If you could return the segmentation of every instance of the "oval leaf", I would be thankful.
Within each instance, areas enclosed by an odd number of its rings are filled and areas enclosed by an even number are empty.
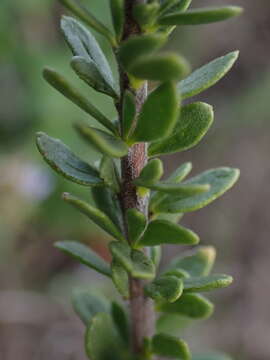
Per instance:
[[[90,186],[100,185],[104,184],[103,180],[99,176],[98,171],[93,167],[87,163],[83,161],[73,153],[71,151],[68,147],[59,140],[48,136],[44,133],[40,132],[37,134],[36,141],[38,149],[44,159],[52,168],[54,170],[69,180],[73,182],[77,183],[81,185]]]
[[[129,340],[130,334],[129,335],[130,330],[128,318],[126,312],[123,307],[119,304],[117,302],[113,301],[111,305],[111,313],[112,319],[117,329],[123,340],[127,345],[129,344]]]
[[[145,294],[153,299],[157,301],[163,301],[171,303],[176,301],[181,295],[183,290],[183,284],[182,280],[173,276],[165,276],[155,280],[151,283],[147,284],[144,288]]]
[[[170,358],[174,358],[180,360],[189,360],[191,359],[191,355],[189,349],[187,345],[184,341],[177,338],[173,336],[165,334],[156,334],[152,339],[152,352],[158,355]]]
[[[181,110],[180,116],[172,133],[168,137],[163,140],[156,142],[152,143],[149,148],[148,152],[150,156],[154,156],[173,153],[178,152],[189,149],[197,145],[206,133],[210,127],[213,122],[214,116],[212,106],[205,103],[198,102],[184,106]]]
[[[161,182],[153,184],[149,184],[145,182],[137,180],[135,182],[137,185],[145,187],[154,190],[156,190],[162,193],[171,194],[177,195],[182,198],[186,198],[209,191],[210,187],[209,184],[184,184]]]
[[[79,134],[84,138],[98,151],[104,154],[112,157],[119,158],[127,155],[128,151],[128,146],[119,138],[101,130],[95,128],[80,124],[76,124],[75,127]]]
[[[225,6],[218,8],[212,8],[194,9],[184,12],[179,11],[168,14],[161,17],[158,21],[160,25],[195,25],[206,24],[226,20],[232,17],[238,16],[242,13],[243,9],[237,6]]]
[[[152,220],[148,225],[142,237],[137,244],[139,246],[153,246],[163,244],[182,244],[193,245],[199,243],[199,237],[192,231],[179,225],[173,223],[165,220]]]
[[[111,261],[111,266],[112,280],[116,288],[123,297],[124,299],[128,299],[129,297],[129,275],[125,268],[116,260],[114,258],[112,262]]]
[[[177,120],[179,101],[174,83],[170,82],[162,84],[149,95],[143,106],[137,122],[136,128],[131,136],[131,142],[145,142],[154,141],[167,136],[171,133]]]
[[[125,18],[124,9],[124,0],[110,0],[110,7],[111,11],[112,19],[113,24],[117,40],[120,41],[123,33],[124,23],[124,16]]]
[[[98,209],[83,201],[67,193],[63,193],[63,199],[84,214],[97,225],[106,232],[116,239],[123,240],[125,239],[119,230],[109,217],[104,213]]]
[[[61,241],[55,243],[54,246],[60,250],[71,256],[77,260],[81,263],[93,269],[102,274],[111,277],[111,271],[108,263],[107,263],[87,246],[77,242],[69,241]]]
[[[239,177],[239,170],[225,167],[214,169],[206,171],[199,175],[188,180],[183,184],[190,185],[201,185],[210,184],[210,190],[201,194],[186,198],[182,199],[172,195],[168,196],[153,208],[151,209],[155,212],[167,212],[171,213],[186,212],[194,211],[199,209],[207,205],[216,199],[223,194],[232,187]]]
[[[196,95],[214,85],[222,78],[227,74],[234,64],[237,59],[239,55],[239,51],[235,51],[223,56],[218,58],[214,60],[193,72],[186,78],[179,82],[178,87],[180,93],[183,99]]]
[[[113,159],[107,156],[103,156],[100,166],[100,177],[104,180],[105,184],[113,189],[116,193],[120,192],[120,181],[118,171],[115,164]]]
[[[223,288],[228,286],[232,283],[233,279],[231,276],[222,274],[213,274],[215,275],[211,275],[203,277],[192,277],[184,279],[184,291],[187,292],[201,292],[210,291],[216,289]]]
[[[134,182],[136,184],[145,183],[149,184],[153,184],[155,183],[162,177],[163,173],[163,165],[161,160],[159,159],[153,159],[148,162],[142,170],[139,176]]]
[[[147,220],[144,214],[134,208],[127,210],[127,216],[128,232],[130,241],[134,244],[140,237],[145,229],[146,228]]]

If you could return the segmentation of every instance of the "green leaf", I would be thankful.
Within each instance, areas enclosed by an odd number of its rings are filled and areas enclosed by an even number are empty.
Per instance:
[[[152,339],[152,350],[155,354],[169,358],[175,358],[179,360],[189,360],[191,359],[191,355],[188,346],[184,341],[177,338],[173,336],[164,334],[156,334]]]
[[[163,220],[152,220],[148,225],[141,239],[138,241],[137,246],[153,246],[163,244],[182,244],[193,245],[199,243],[199,237],[192,231],[179,225],[177,225],[169,221]]]
[[[112,188],[116,193],[120,192],[120,181],[119,176],[114,160],[107,156],[103,156],[100,166],[100,176],[108,186]]]
[[[152,27],[158,15],[158,14],[160,7],[158,3],[157,2],[154,2],[150,3],[135,3],[133,7],[133,16],[136,21],[141,27],[144,31]]]
[[[182,279],[183,278],[189,278],[190,276],[190,274],[186,271],[182,269],[176,268],[177,269],[172,269],[165,272],[164,275],[171,275]]]
[[[176,4],[180,1],[178,0],[166,0],[162,1],[160,6],[159,15],[161,15],[169,11],[176,6]]]
[[[223,288],[228,286],[232,283],[233,279],[232,277],[227,275],[221,274],[213,274],[215,275],[211,275],[203,277],[193,277],[184,279],[184,291],[187,292],[201,292],[210,291],[216,289]]]
[[[199,294],[188,293],[184,293],[176,302],[172,303],[159,303],[156,307],[157,311],[164,312],[170,314],[176,314],[184,316],[190,318],[194,319],[198,319],[207,318],[211,316],[214,310],[214,305],[206,298]]]
[[[38,149],[44,159],[52,168],[54,170],[69,180],[78,184],[88,186],[103,185],[103,181],[100,177],[98,171],[93,167],[87,163],[83,161],[73,153],[71,151],[68,147],[59,140],[51,137],[42,132],[37,133],[36,141]]]
[[[212,353],[199,354],[193,355],[192,360],[232,360],[232,358],[225,354],[217,352],[210,352]]]
[[[99,313],[94,316],[90,324],[87,329],[85,337],[85,344],[86,352],[88,356],[91,360],[118,360],[122,358],[121,354],[123,350],[123,342],[115,327],[110,314],[104,313]]]
[[[75,290],[72,295],[72,303],[74,310],[86,326],[88,326],[91,320],[97,313],[102,312],[109,312],[109,305],[107,301],[103,297],[94,295],[87,290],[83,290]]]
[[[75,88],[73,86],[70,82],[56,71],[46,67],[43,71],[43,76],[48,83],[58,91],[94,118],[100,123],[114,133],[118,133],[116,128],[107,117],[104,116],[91,102]]]
[[[178,197],[174,195],[169,195],[163,200],[153,208],[151,210],[155,212],[163,212],[176,213],[181,212],[183,213],[197,210],[207,205],[219,197],[232,187],[237,180],[239,176],[239,170],[225,167],[220,167],[222,168],[218,168],[206,171],[199,175],[190,179],[182,184],[189,185],[203,185],[210,184],[210,190],[201,194],[185,198]]]
[[[84,214],[97,225],[106,232],[116,239],[123,240],[124,240],[124,238],[122,234],[117,227],[107,215],[98,209],[83,201],[82,200],[67,193],[63,193],[63,199]]]
[[[79,134],[84,138],[98,151],[104,154],[112,157],[119,158],[127,155],[128,151],[128,146],[118,137],[112,135],[99,129],[98,129],[81,124],[76,124],[75,127]]]
[[[133,94],[130,91],[126,90],[124,94],[123,102],[122,117],[123,115],[122,127],[122,131],[123,139],[126,140],[131,132],[136,113],[136,109],[135,98]]]
[[[134,182],[136,184],[144,183],[153,184],[155,183],[162,177],[163,173],[163,164],[161,160],[159,159],[151,159],[145,166],[142,170],[139,176]]]
[[[123,340],[127,345],[129,344],[129,340],[130,334],[128,318],[126,312],[121,305],[114,301],[113,301],[111,305],[111,314],[114,324]]]
[[[182,183],[182,184],[177,183],[161,182],[153,184],[149,184],[145,182],[140,181],[136,181],[136,184],[150,189],[159,191],[163,193],[177,195],[182,198],[188,198],[195,195],[203,193],[208,192],[210,188],[210,184],[186,184]]]
[[[166,313],[162,313],[157,320],[156,324],[157,332],[165,333],[171,335],[172,333],[176,336],[181,336],[184,329],[185,329],[191,324],[193,319],[183,316],[173,313],[175,314]]]
[[[164,154],[169,154],[189,149],[197,145],[206,133],[212,124],[214,117],[213,110],[212,106],[201,102],[190,104],[182,107],[180,115],[175,127],[172,133],[166,138],[160,141],[152,143],[149,148],[148,152],[150,156],[154,156]]]
[[[87,246],[77,242],[71,241],[59,241],[54,244],[55,247],[76,259],[81,263],[93,269],[102,274],[110,277],[111,275],[109,264],[107,263]]]
[[[124,6],[125,5],[124,0],[110,0],[110,4],[111,14],[113,24],[116,36],[118,43],[121,40],[123,32],[125,16],[124,11],[125,11]]]
[[[107,82],[105,80],[103,76],[98,68],[96,63],[92,59],[87,59],[81,56],[74,56],[71,61],[71,66],[78,76],[91,87],[95,89],[96,91],[101,92],[114,98],[118,100],[118,94],[114,88]]]
[[[105,36],[112,45],[112,46],[116,46],[116,41],[113,35],[107,27],[105,26],[98,20],[85,8],[81,5],[80,5],[74,0],[58,0],[76,16],[89,26],[91,27],[98,32]]]
[[[214,247],[210,246],[202,246],[194,251],[190,251],[187,253],[183,253],[180,257],[174,258],[169,266],[169,269],[179,269],[187,271],[191,276],[195,277],[204,276],[208,276],[212,269],[215,261],[216,255],[216,251]]]
[[[114,259],[120,263],[132,276],[136,278],[151,279],[155,276],[155,267],[151,260],[141,251],[131,249],[127,244],[114,241],[110,243],[110,249]]]
[[[127,210],[127,218],[128,230],[129,238],[132,244],[136,243],[136,242],[140,237],[145,229],[147,224],[147,220],[144,214],[134,208],[132,208]]]
[[[152,92],[150,94],[143,105],[141,112],[138,118],[137,125],[131,137],[131,141],[136,142],[145,142],[158,140],[169,135],[172,131],[177,120],[179,104],[179,100],[176,91],[175,83],[170,82],[162,84]]]
[[[189,7],[192,1],[193,0],[180,0],[179,4],[176,6],[176,10],[181,11],[186,11]]]
[[[235,51],[223,56],[218,58],[214,60],[193,72],[186,78],[179,82],[178,87],[180,93],[183,99],[196,95],[202,92],[210,87],[214,85],[227,74],[234,64],[237,59],[239,55],[239,51]]]
[[[146,285],[145,284],[144,290],[146,295],[157,301],[163,301],[171,303],[176,301],[181,295],[183,291],[183,284],[182,280],[176,277],[172,276],[163,276]]]
[[[161,246],[154,246],[150,247],[150,257],[152,261],[156,267],[157,269],[159,265],[161,260],[162,254],[162,250]]]
[[[116,288],[123,297],[124,299],[128,299],[129,297],[129,276],[126,270],[117,260],[113,259],[111,263],[112,280]]]
[[[189,72],[189,66],[186,60],[182,57],[173,53],[165,53],[163,54],[157,54],[144,56],[137,59],[133,62],[129,68],[128,72],[134,76],[140,79],[150,80],[157,81],[165,82],[180,79],[186,76]]]
[[[185,12],[179,11],[168,14],[161,17],[158,22],[161,25],[195,25],[206,24],[226,20],[232,17],[237,16],[241,14],[243,10],[241,7],[233,6],[226,6],[218,8],[213,8],[193,9]]]
[[[127,71],[130,67],[139,57],[143,57],[152,53],[158,50],[164,44],[166,39],[164,35],[160,34],[147,34],[145,35],[133,36],[129,38],[121,44],[119,51],[119,59]]]

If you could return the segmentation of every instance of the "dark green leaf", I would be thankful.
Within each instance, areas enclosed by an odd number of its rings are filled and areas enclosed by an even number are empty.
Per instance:
[[[169,154],[189,149],[197,145],[206,133],[210,127],[213,121],[214,117],[212,106],[201,102],[191,104],[187,105],[182,108],[179,118],[173,131],[168,137],[160,141],[152,143],[149,148],[148,152],[150,156],[154,156],[164,154]]]
[[[119,58],[126,70],[128,70],[134,61],[140,57],[143,57],[152,53],[158,50],[164,43],[166,39],[164,35],[160,34],[147,34],[145,35],[133,36],[121,44],[119,51]]]
[[[151,28],[157,18],[160,7],[158,3],[157,2],[153,2],[151,3],[138,3],[134,4],[133,9],[133,16],[134,18],[144,31],[145,30]]]
[[[100,296],[94,295],[88,290],[75,290],[72,295],[72,303],[74,310],[86,326],[88,326],[91,320],[97,313],[102,312],[109,312],[109,306],[108,302],[104,298]]]
[[[183,99],[196,95],[216,84],[219,80],[225,76],[232,67],[237,59],[239,55],[239,51],[235,51],[223,56],[218,58],[214,60],[193,72],[188,77],[183,80],[179,82],[178,87],[180,93]]]
[[[117,260],[113,259],[111,263],[112,280],[116,288],[123,297],[124,299],[128,299],[129,297],[129,276],[126,270]]]
[[[219,197],[232,187],[237,180],[239,176],[239,170],[225,167],[221,167],[216,169],[208,170],[197,176],[192,178],[184,183],[182,184],[189,185],[203,185],[210,184],[210,190],[201,194],[196,195],[191,197],[185,198],[169,195],[152,209],[152,211],[157,212],[167,212],[171,213],[186,212],[197,210],[207,205]]]
[[[188,293],[184,293],[176,302],[170,304],[165,302],[159,303],[156,307],[158,311],[167,313],[172,314],[177,314],[194,319],[209,318],[212,314],[214,309],[214,305],[207,299],[201,295],[197,294]]]
[[[137,245],[140,246],[153,246],[163,244],[184,244],[193,245],[199,243],[199,237],[192,231],[179,225],[173,223],[165,220],[152,220],[148,225],[142,237],[139,241]]]
[[[57,72],[54,70],[46,67],[43,71],[43,76],[49,84],[82,109],[97,120],[99,122],[109,130],[113,132],[113,133],[117,133],[117,130],[107,117],[104,116],[90,101],[75,88],[73,86],[70,82]]]
[[[110,277],[111,275],[109,264],[107,263],[87,246],[77,242],[69,241],[61,241],[54,244],[57,248],[71,256],[76,259],[81,263],[105,275]]]
[[[237,16],[241,14],[243,10],[241,7],[233,6],[226,6],[218,8],[213,8],[193,9],[185,12],[179,11],[175,12],[165,15],[159,19],[159,25],[195,25],[206,24],[221,21]]]
[[[109,187],[110,187],[117,193],[120,191],[119,176],[114,160],[107,156],[103,156],[100,166],[100,176]]]
[[[158,334],[153,337],[152,342],[152,350],[155,354],[169,358],[174,358],[180,360],[189,360],[191,359],[191,355],[189,349],[187,345],[184,341],[177,338],[176,337],[164,334]]]
[[[193,0],[180,0],[179,4],[175,6],[176,10],[181,11],[186,11],[189,7],[192,1]]]
[[[183,284],[182,280],[176,277],[172,276],[163,276],[158,279],[155,280],[151,283],[147,284],[144,288],[145,294],[153,299],[157,301],[163,301],[171,303],[176,301],[181,295],[183,290]]]
[[[117,227],[107,215],[98,209],[85,202],[80,199],[73,196],[67,193],[63,193],[63,199],[84,214],[97,225],[101,228],[106,232],[116,239],[123,240],[124,240],[124,238],[122,234]]]
[[[82,80],[97,91],[104,93],[118,100],[118,94],[114,88],[105,80],[99,69],[94,61],[90,59],[87,59],[81,56],[74,56],[71,61],[71,66],[73,69]]]
[[[184,291],[187,292],[201,292],[210,291],[216,289],[223,288],[228,286],[232,283],[233,279],[232,277],[227,275],[221,274],[213,274],[215,275],[211,275],[203,277],[193,277],[184,279]]]
[[[127,243],[123,243],[112,241],[109,245],[111,253],[114,259],[119,263],[129,272],[131,272],[133,268],[133,263],[131,257],[131,249]]]
[[[145,166],[142,170],[139,176],[134,182],[134,183],[139,185],[140,187],[140,183],[154,184],[162,177],[163,173],[163,165],[161,160],[159,159],[151,159]]]
[[[112,157],[119,158],[125,156],[128,152],[128,146],[118,137],[112,135],[99,129],[98,129],[81,124],[76,124],[75,127],[78,132],[84,138],[98,151],[104,154]]]
[[[114,37],[108,28],[106,27],[98,20],[85,8],[81,5],[79,5],[77,1],[73,0],[59,0],[62,4],[85,23],[107,38],[108,40],[112,45],[112,46],[116,46],[116,41]]]
[[[174,83],[170,82],[162,84],[149,95],[143,106],[137,122],[135,130],[131,136],[131,141],[136,142],[145,142],[158,140],[169,135],[172,131],[177,120],[178,113],[179,101]]]
[[[135,99],[134,95],[129,91],[127,89],[124,94],[123,105],[123,116],[122,131],[123,139],[126,140],[131,132],[136,113],[136,108]]]
[[[202,246],[194,251],[190,251],[187,253],[183,253],[180,257],[174,258],[169,266],[169,269],[179,269],[187,271],[190,275],[194,277],[205,276],[209,275],[213,267],[215,261],[216,255],[216,251],[214,247],[210,246]]]
[[[177,183],[161,182],[153,184],[149,184],[145,182],[142,182],[136,181],[136,184],[153,190],[156,190],[163,193],[176,195],[178,199],[181,195],[181,198],[188,198],[195,195],[203,193],[208,192],[210,188],[210,184],[181,184]]]
[[[215,352],[210,352],[212,353],[198,354],[192,356],[192,360],[232,360],[232,358],[227,355],[221,353]]]
[[[85,337],[85,344],[86,352],[88,356],[91,360],[117,360],[121,359],[121,354],[123,350],[123,342],[120,336],[117,331],[110,315],[106,313],[99,313],[94,316],[90,324],[87,329]]]
[[[112,18],[112,20],[116,36],[118,42],[121,40],[123,32],[125,16],[124,11],[125,11],[124,6],[125,5],[124,0],[110,0],[110,6]]]
[[[38,149],[46,162],[57,172],[69,180],[82,185],[89,186],[101,185],[104,184],[103,180],[101,179],[97,170],[93,167],[87,163],[83,161],[73,153],[71,151],[68,147],[59,140],[48,136],[45,133],[39,132],[36,139]]]
[[[129,68],[128,72],[135,77],[141,79],[149,80],[166,82],[167,81],[176,80],[185,77],[189,72],[189,66],[185,59],[173,53],[167,53],[165,54],[158,54],[141,57],[134,61]]]
[[[128,209],[127,213],[127,217],[128,231],[130,241],[134,244],[140,237],[142,234],[146,226],[147,222],[145,215],[133,207],[132,209]]]
[[[114,324],[122,338],[124,342],[128,345],[129,341],[129,325],[127,315],[125,311],[121,305],[114,301],[113,301],[111,305],[111,314]]]

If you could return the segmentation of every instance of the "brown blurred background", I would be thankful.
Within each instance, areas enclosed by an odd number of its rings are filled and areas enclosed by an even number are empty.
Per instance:
[[[56,0],[1,0],[0,8],[0,225],[0,360],[85,360],[82,348],[83,329],[70,307],[69,300],[72,288],[79,286],[90,286],[108,295],[113,294],[110,284],[84,267],[79,266],[53,248],[52,243],[57,240],[72,239],[87,242],[106,258],[105,244],[108,239],[84,218],[60,201],[61,191],[69,191],[90,198],[87,190],[64,181],[51,172],[36,151],[33,134],[38,130],[46,131],[52,136],[59,137],[93,163],[98,157],[81,143],[71,129],[72,120],[87,116],[49,87],[41,77],[41,69],[47,64],[70,76],[85,92],[90,90],[75,79],[68,65],[70,55],[58,29],[60,14],[64,12]],[[268,0],[233,0],[231,4],[242,5],[246,11],[241,18],[213,25],[181,28],[173,34],[169,47],[187,57],[194,68],[238,48],[241,54],[238,63],[225,79],[197,98],[214,105],[216,118],[214,125],[198,147],[186,152],[164,158],[166,169],[170,171],[184,161],[193,161],[193,174],[208,168],[224,165],[241,168],[241,178],[238,184],[224,197],[202,210],[185,216],[183,222],[201,235],[202,243],[216,246],[218,253],[216,270],[232,274],[235,279],[233,286],[210,297],[216,302],[216,312],[210,320],[196,323],[182,335],[191,342],[192,349],[220,349],[232,354],[235,360],[268,360],[270,356],[270,317],[269,304],[270,286],[269,273],[270,245],[268,239],[270,224],[268,205],[270,201],[269,183],[270,179],[269,155],[270,151],[269,119],[270,109],[270,4]],[[107,0],[84,0],[94,13],[106,23],[110,23]],[[115,117],[114,109],[104,96],[90,91],[91,98],[111,118]],[[194,6],[229,4],[224,0],[194,0]],[[169,247],[164,250],[163,262],[182,249]],[[105,41],[98,35],[101,45],[110,59],[111,54]]]

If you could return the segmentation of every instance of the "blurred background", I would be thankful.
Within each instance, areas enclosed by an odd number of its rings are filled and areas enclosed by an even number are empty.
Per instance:
[[[94,103],[113,119],[115,114],[112,104],[105,96],[92,92],[73,76],[68,64],[70,55],[59,30],[59,19],[64,10],[56,0],[1,0],[0,7],[0,239],[0,359],[7,360],[80,360],[86,359],[83,353],[83,330],[69,304],[72,289],[77,286],[90,286],[111,297],[113,293],[110,284],[83,266],[79,266],[52,246],[55,240],[78,240],[89,244],[106,259],[107,255],[105,244],[109,240],[81,215],[60,200],[61,191],[69,191],[90,199],[87,189],[71,184],[54,174],[42,160],[35,147],[34,133],[39,130],[61,139],[93,164],[99,158],[78,139],[71,126],[73,120],[86,118],[85,114],[47,85],[41,75],[42,67],[48,65],[67,75],[92,98]],[[186,56],[190,61],[194,69],[215,58],[236,49],[240,50],[240,60],[227,77],[197,98],[215,105],[215,124],[201,143],[192,150],[164,158],[166,170],[171,171],[185,161],[193,161],[193,174],[212,167],[224,165],[241,168],[241,179],[229,193],[203,210],[186,215],[182,221],[201,235],[201,244],[214,244],[218,252],[216,270],[234,275],[235,281],[231,287],[211,297],[217,304],[214,316],[209,320],[196,323],[183,334],[191,343],[192,349],[219,349],[228,352],[237,360],[266,360],[270,358],[270,320],[269,301],[270,289],[269,270],[270,248],[267,237],[270,232],[269,204],[270,154],[269,116],[270,112],[270,4],[268,0],[233,0],[233,4],[245,7],[245,14],[237,19],[207,26],[185,27],[174,32],[168,47]],[[102,21],[111,25],[108,7],[108,0],[82,0]],[[228,4],[228,1],[195,0],[195,6]],[[182,249],[168,246],[164,251],[163,263]],[[105,40],[97,36],[109,59],[111,55]]]

